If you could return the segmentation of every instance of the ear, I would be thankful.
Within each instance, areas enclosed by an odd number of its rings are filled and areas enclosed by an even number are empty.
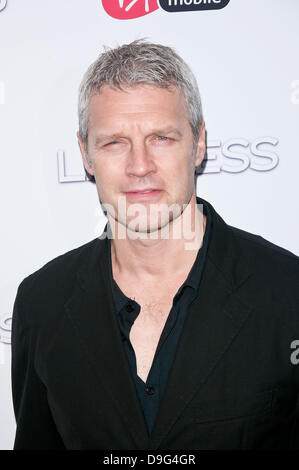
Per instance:
[[[205,123],[206,122],[202,121],[199,138],[198,140],[197,149],[195,157],[195,166],[198,167],[201,163],[204,157],[206,149],[206,136]]]
[[[77,132],[77,136],[78,142],[80,149],[81,154],[84,166],[87,172],[92,176],[94,176],[94,170],[92,166],[89,161],[87,154],[85,150],[84,145],[79,135],[79,132]]]

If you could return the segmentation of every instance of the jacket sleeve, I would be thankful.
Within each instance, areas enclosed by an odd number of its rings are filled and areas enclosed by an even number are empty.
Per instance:
[[[18,288],[13,309],[11,339],[11,375],[12,395],[13,405],[16,423],[16,431],[13,450],[26,449],[64,449],[66,448],[52,418],[51,412],[47,400],[47,389],[36,373],[34,365],[34,335],[33,328],[26,324],[24,304],[24,279]],[[34,299],[27,297],[27,304],[34,302]]]

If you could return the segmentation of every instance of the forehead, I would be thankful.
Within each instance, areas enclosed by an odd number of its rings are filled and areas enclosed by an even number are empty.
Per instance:
[[[123,120],[134,121],[158,120],[163,123],[164,120],[176,122],[187,120],[187,113],[184,96],[181,90],[174,87],[162,88],[147,84],[139,84],[132,87],[126,87],[122,90],[114,89],[104,84],[99,93],[94,93],[91,97],[89,105],[89,123],[91,127],[101,124],[106,124],[110,122]]]

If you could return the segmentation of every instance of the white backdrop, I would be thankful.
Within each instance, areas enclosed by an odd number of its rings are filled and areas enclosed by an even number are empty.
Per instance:
[[[169,13],[160,8],[142,17],[126,20],[115,19],[108,15],[99,0],[0,0],[0,107],[1,223],[0,370],[0,449],[12,449],[15,427],[11,396],[10,355],[10,337],[11,315],[17,288],[22,279],[53,258],[91,240],[101,233],[105,220],[100,211],[95,184],[86,182],[76,137],[77,125],[77,92],[80,80],[87,67],[103,50],[103,45],[115,46],[142,37],[174,47],[190,65],[198,79],[208,135],[208,162],[204,173],[197,179],[197,194],[210,201],[227,223],[257,234],[299,255],[298,221],[299,127],[299,0],[233,0],[222,10]],[[133,8],[141,8],[142,0],[138,0]],[[119,0],[109,0],[119,6]],[[129,5],[129,0],[124,0],[124,7]]]

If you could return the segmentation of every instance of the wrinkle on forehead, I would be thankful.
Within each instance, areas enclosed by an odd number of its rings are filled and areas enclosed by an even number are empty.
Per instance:
[[[135,121],[156,121],[156,126],[160,127],[165,126],[165,123],[177,127],[180,121],[188,121],[187,113],[183,93],[174,87],[172,90],[148,85],[137,85],[139,86],[129,88],[125,91],[115,90],[107,86],[101,90],[101,92],[93,95],[89,107],[89,123],[91,127],[104,126],[110,123],[119,125],[127,119],[132,123]]]

